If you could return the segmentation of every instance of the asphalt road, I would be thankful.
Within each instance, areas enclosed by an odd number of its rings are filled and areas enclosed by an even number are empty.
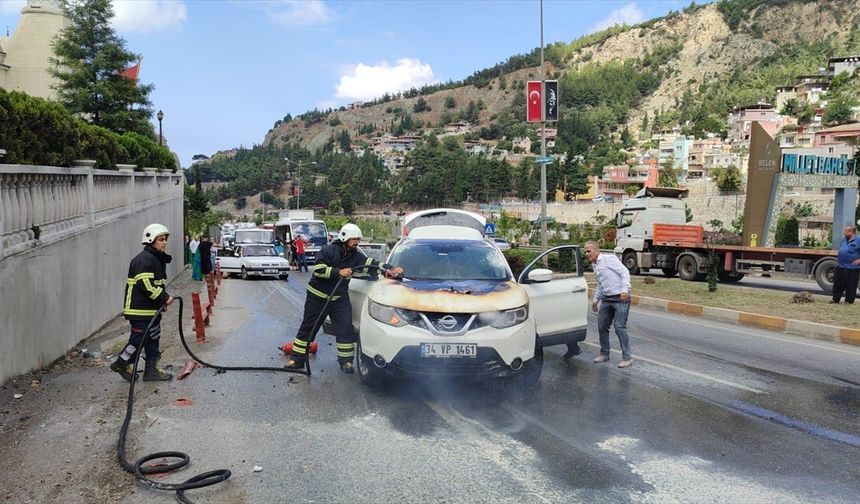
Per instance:
[[[231,468],[234,476],[226,483],[189,494],[199,503],[320,502],[495,503],[518,502],[856,502],[860,491],[860,423],[860,352],[858,348],[700,320],[634,309],[630,318],[634,364],[628,371],[616,368],[620,356],[613,351],[612,364],[591,364],[597,350],[594,316],[583,355],[564,363],[560,348],[549,349],[540,386],[525,398],[508,397],[478,384],[440,381],[392,383],[380,391],[362,387],[356,375],[345,375],[337,368],[332,337],[321,334],[312,377],[262,372],[227,372],[199,369],[184,381],[176,382],[138,410],[130,438],[131,457],[154,450],[181,450],[191,454],[192,464],[181,477],[218,468]],[[300,320],[305,274],[293,274],[289,282],[224,280],[209,335],[212,340],[200,349],[201,356],[224,365],[280,365],[285,361],[275,347],[293,336]],[[174,503],[173,494],[139,488],[124,503]],[[191,406],[176,406],[179,397],[192,400]]]

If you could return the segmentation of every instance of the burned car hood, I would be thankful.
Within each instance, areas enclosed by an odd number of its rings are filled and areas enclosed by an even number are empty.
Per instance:
[[[373,301],[385,305],[425,312],[448,313],[475,313],[516,308],[528,304],[528,297],[525,291],[513,281],[461,280],[407,280],[402,281],[392,280],[382,280],[369,296]]]

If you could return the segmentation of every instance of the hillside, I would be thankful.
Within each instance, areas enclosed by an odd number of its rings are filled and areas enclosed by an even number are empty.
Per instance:
[[[860,0],[836,0],[828,2],[732,0],[703,6],[692,6],[679,13],[631,27],[613,28],[567,44],[560,43],[546,48],[550,75],[564,79],[595,65],[644,59],[658,51],[668,56],[658,67],[664,74],[656,88],[636,103],[615,131],[627,126],[634,135],[641,130],[642,120],[646,113],[651,117],[670,111],[680,104],[685,94],[702,92],[701,87],[729,81],[740,72],[750,72],[763,65],[780,50],[800,44],[825,44],[839,50],[857,29],[860,12]],[[389,125],[398,119],[396,108],[411,113],[418,96],[366,107],[332,112],[314,125],[297,118],[279,125],[267,133],[263,143],[279,145],[286,141],[297,142],[312,151],[345,129],[353,137],[365,124]],[[486,108],[480,113],[480,125],[486,126],[511,107],[515,97],[522,92],[524,80],[539,75],[539,68],[533,67],[502,74],[480,89],[472,85],[439,91],[422,97],[431,107],[432,111],[414,114],[414,118],[435,126],[440,123],[446,97],[453,97],[461,111],[469,101],[481,100]],[[800,70],[813,73],[827,61],[810,58],[801,64]],[[763,89],[759,99],[772,99],[774,89]],[[328,123],[335,114],[340,122],[336,127]],[[366,140],[381,133],[379,127],[375,133],[361,136]],[[562,105],[571,98],[562,94]],[[501,81],[507,81],[502,90]]]

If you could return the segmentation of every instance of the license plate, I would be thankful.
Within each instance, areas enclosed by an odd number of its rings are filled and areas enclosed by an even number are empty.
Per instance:
[[[277,270],[275,269],[266,269],[265,268],[264,273],[269,274],[273,274],[277,273]]]
[[[463,357],[475,358],[477,355],[477,344],[442,343],[422,343],[420,346],[420,357],[442,358]]]

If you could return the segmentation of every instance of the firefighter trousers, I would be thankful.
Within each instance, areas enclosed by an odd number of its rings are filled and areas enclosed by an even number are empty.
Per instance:
[[[350,301],[348,296],[344,296],[330,302],[323,314],[323,309],[327,300],[309,292],[305,303],[303,319],[293,343],[291,354],[294,360],[304,362],[309,348],[327,315],[331,320],[336,338],[337,356],[339,363],[351,362],[354,357],[356,340],[352,324],[352,313]],[[314,331],[314,325],[319,317],[319,327]]]

